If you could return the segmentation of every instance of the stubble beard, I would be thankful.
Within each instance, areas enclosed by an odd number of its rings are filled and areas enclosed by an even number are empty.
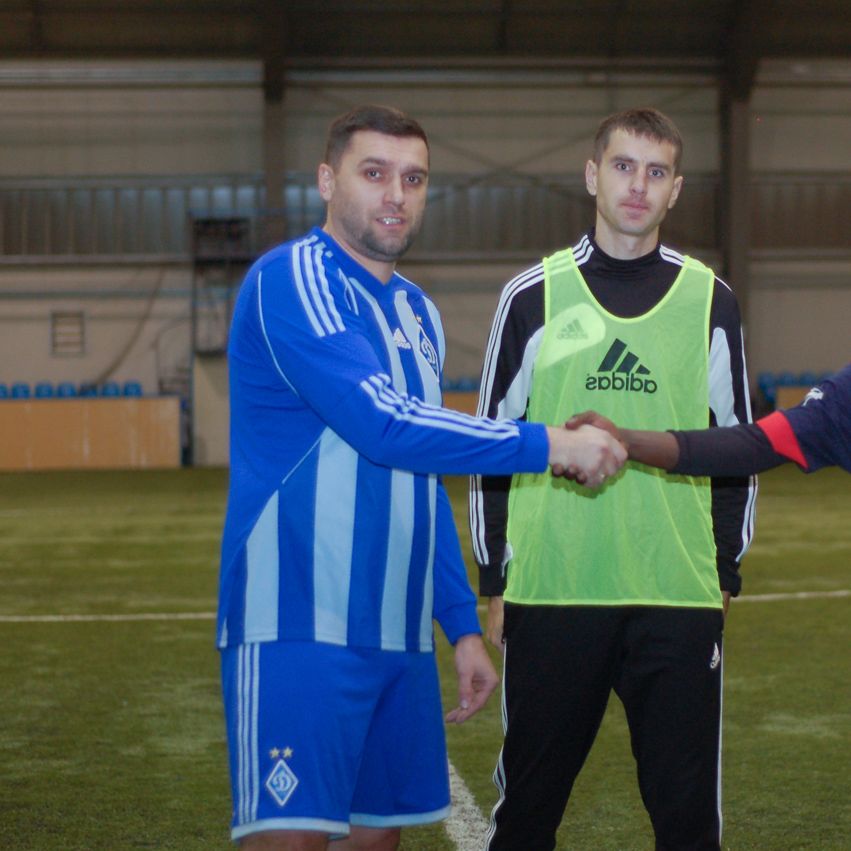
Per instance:
[[[396,262],[406,253],[418,235],[421,224],[421,220],[412,223],[408,231],[396,237],[392,236],[381,237],[373,231],[371,225],[366,225],[357,236],[357,246],[363,255],[379,262]]]

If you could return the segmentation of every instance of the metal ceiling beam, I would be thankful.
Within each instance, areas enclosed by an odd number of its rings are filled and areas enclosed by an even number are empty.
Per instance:
[[[743,324],[747,325],[749,304],[751,243],[750,100],[759,64],[765,49],[764,35],[767,30],[765,24],[776,10],[777,0],[740,0],[732,4],[730,21],[725,48],[725,58],[719,92],[719,103],[721,182],[721,196],[719,208],[719,229],[725,276],[736,292],[742,314]]]
[[[732,15],[725,41],[724,58],[724,69],[725,81],[730,97],[739,100],[749,100],[760,61],[766,50],[766,23],[771,17],[777,4],[774,0],[740,0],[732,5]]]
[[[401,64],[410,58],[516,57],[521,58],[572,56],[662,57],[671,63],[683,57],[730,60],[732,81],[741,89],[752,83],[754,42],[758,40],[757,54],[772,57],[847,57],[851,31],[846,0],[821,0],[816,4],[803,0],[676,0],[648,0],[640,4],[618,0],[569,0],[545,3],[538,0],[451,0],[429,5],[418,0],[324,0],[318,12],[315,0],[290,0],[281,7],[292,35],[288,53],[302,57],[393,57]],[[266,0],[0,0],[0,53],[5,57],[139,57],[190,56],[260,58],[268,35],[262,28]]]
[[[263,67],[264,110],[263,115],[263,150],[267,214],[265,221],[264,243],[267,247],[283,241],[286,230],[286,219],[283,198],[287,164],[285,154],[285,136],[286,126],[285,93],[289,30],[286,0],[259,0],[259,11],[262,24],[261,46]]]
[[[35,53],[41,53],[44,49],[44,36],[41,9],[42,4],[40,0],[31,0],[31,15],[29,37],[32,48]]]

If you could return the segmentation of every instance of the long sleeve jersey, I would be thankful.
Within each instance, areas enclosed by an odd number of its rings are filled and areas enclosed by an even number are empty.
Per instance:
[[[316,228],[304,237],[276,248],[259,259],[248,272],[236,302],[229,343],[230,419],[230,484],[222,547],[217,642],[220,647],[249,642],[292,640],[325,642],[339,645],[426,652],[432,649],[432,617],[437,619],[450,641],[479,630],[474,596],[468,584],[448,499],[436,473],[542,471],[547,467],[548,441],[543,425],[484,420],[442,409],[440,383],[446,344],[436,307],[417,286],[396,273],[385,285],[360,266],[324,232]]]
[[[672,472],[696,475],[739,475],[759,472],[789,461],[796,463],[805,472],[810,473],[827,466],[838,466],[851,473],[851,363],[812,389],[800,405],[784,411],[777,411],[753,423],[706,431],[674,431],[680,450],[679,460]]]
[[[525,413],[534,376],[533,371],[544,328],[544,270],[541,262],[516,276],[505,286],[498,305],[486,349],[478,409],[478,414],[498,418],[521,418]],[[665,296],[684,265],[682,255],[660,244],[653,252],[635,260],[620,260],[607,256],[595,243],[592,230],[573,249],[574,257],[591,292],[604,309],[620,317],[634,317],[646,313]],[[716,277],[711,301],[709,339],[709,421],[711,425],[734,425],[751,419],[740,316],[736,299],[728,286]],[[480,593],[485,596],[502,595],[505,585],[505,568],[512,555],[506,536],[510,476],[472,476],[471,480],[470,521],[474,555],[480,570]],[[712,513],[720,587],[737,595],[741,585],[738,567],[752,539],[756,485],[753,479],[738,477],[712,480]]]

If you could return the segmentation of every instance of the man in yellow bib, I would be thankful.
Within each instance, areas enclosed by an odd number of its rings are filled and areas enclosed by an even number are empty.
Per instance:
[[[654,828],[657,849],[720,849],[721,656],[724,606],[739,589],[738,565],[751,540],[755,483],[746,478],[717,480],[672,475],[632,462],[600,490],[592,492],[568,480],[533,474],[472,478],[470,509],[474,552],[480,567],[480,592],[489,599],[487,636],[505,651],[504,692],[505,741],[494,776],[500,796],[491,818],[488,851],[552,850],[571,790],[595,737],[612,690],[622,700],[628,721],[641,794]],[[692,429],[750,421],[739,307],[731,290],[706,266],[659,243],[659,227],[681,192],[681,136],[672,121],[654,109],[634,109],[612,115],[600,125],[585,173],[587,189],[596,200],[596,226],[571,249],[561,250],[514,278],[503,291],[488,341],[478,414],[559,423],[573,412],[592,408],[616,421],[647,429]]]

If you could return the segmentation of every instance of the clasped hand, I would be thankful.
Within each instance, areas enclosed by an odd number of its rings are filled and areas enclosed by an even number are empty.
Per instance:
[[[616,474],[627,460],[627,452],[614,425],[605,418],[591,411],[570,418],[563,428],[548,427],[550,446],[549,462],[554,476],[562,476],[592,488],[600,487],[608,478]]]

